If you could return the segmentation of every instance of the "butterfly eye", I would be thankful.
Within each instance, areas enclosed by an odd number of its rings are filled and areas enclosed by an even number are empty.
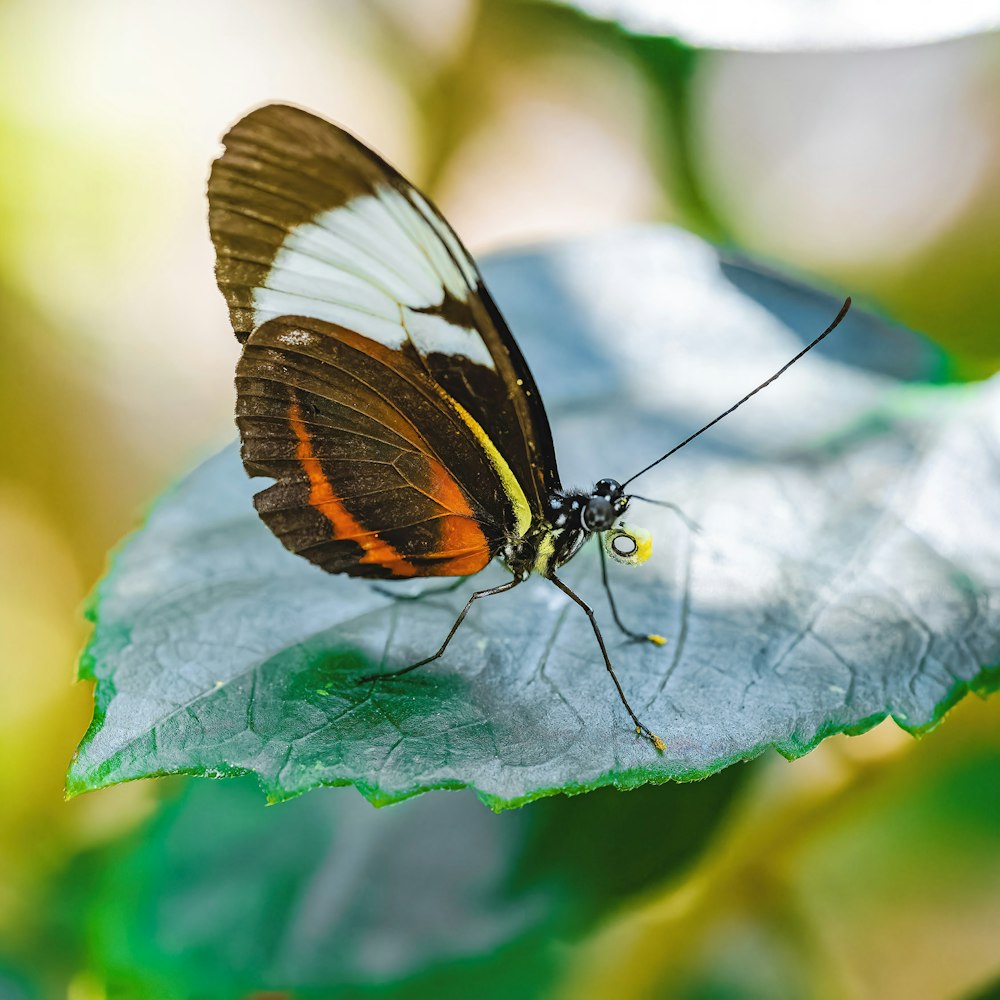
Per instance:
[[[583,512],[582,521],[584,528],[590,531],[604,531],[611,527],[616,516],[614,507],[610,500],[601,496],[592,496]]]

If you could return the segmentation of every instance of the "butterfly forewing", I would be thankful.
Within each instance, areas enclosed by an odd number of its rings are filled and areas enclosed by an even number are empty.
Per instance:
[[[507,538],[522,534],[558,481],[550,431],[532,376],[466,251],[436,209],[379,157],[338,127],[297,109],[275,105],[251,113],[230,131],[209,183],[210,221],[217,254],[217,277],[244,349],[238,371],[238,409],[245,464],[251,474],[272,476],[277,482],[256,498],[261,515],[287,546],[332,571],[375,576],[462,575],[481,569]]]

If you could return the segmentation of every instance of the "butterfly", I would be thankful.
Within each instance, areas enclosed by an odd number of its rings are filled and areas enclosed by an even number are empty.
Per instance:
[[[561,483],[548,418],[532,374],[468,251],[434,205],[376,153],[345,130],[303,110],[277,103],[250,112],[227,132],[209,180],[209,223],[217,258],[216,277],[242,350],[236,371],[237,420],[246,472],[275,480],[253,499],[261,519],[287,548],[329,572],[384,581],[424,577],[466,578],[498,559],[511,579],[472,594],[436,653],[383,677],[403,674],[440,658],[476,600],[512,590],[535,572],[550,581],[588,615],[609,675],[637,732],[662,752],[665,743],[637,718],[618,679],[594,611],[557,574],[591,536],[599,536],[603,578],[615,622],[629,637],[663,644],[662,636],[636,634],[622,624],[608,586],[605,558],[637,566],[651,556],[652,536],[622,519],[632,501],[627,485],[743,403],[835,328],[850,306],[849,298],[832,325],[786,366],[725,413],[623,483],[601,478],[590,490],[565,489]]]

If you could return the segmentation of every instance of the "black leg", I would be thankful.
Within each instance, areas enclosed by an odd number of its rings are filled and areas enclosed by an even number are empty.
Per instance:
[[[391,588],[375,584],[371,588],[379,594],[400,601],[414,601],[429,597],[450,593],[456,590],[469,578],[462,576],[445,585],[438,587],[430,587],[418,593],[397,593]]]
[[[598,548],[600,556],[602,581],[608,598],[613,618],[619,629],[628,637],[637,641],[648,641],[656,645],[665,645],[667,641],[664,637],[658,634],[644,634],[636,632],[626,627],[620,619],[610,585],[607,569],[606,554],[601,540],[598,536]]]
[[[611,663],[602,634],[593,611],[579,596],[553,574],[547,577],[562,591],[584,610],[590,621],[596,637],[607,669],[614,683],[621,701],[633,722],[639,735],[645,735],[652,743],[657,750],[661,752],[665,750],[665,743],[637,718],[627,699]]]
[[[400,676],[435,661],[442,656],[451,640],[464,620],[472,605],[476,600],[508,591],[512,589],[523,581],[523,577],[516,577],[510,581],[492,588],[474,592],[469,598],[465,606],[457,618],[441,646],[434,654],[404,668],[392,672],[371,674],[361,678],[356,682],[359,684],[378,679]]]

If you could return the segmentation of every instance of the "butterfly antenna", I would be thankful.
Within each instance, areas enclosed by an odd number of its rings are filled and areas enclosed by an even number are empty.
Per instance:
[[[668,458],[727,416],[732,413],[756,394],[773,382],[837,328],[847,314],[853,301],[848,296],[834,320],[825,330],[768,379],[759,385],[728,409],[675,446],[662,456],[626,480],[622,485],[624,487]]]

